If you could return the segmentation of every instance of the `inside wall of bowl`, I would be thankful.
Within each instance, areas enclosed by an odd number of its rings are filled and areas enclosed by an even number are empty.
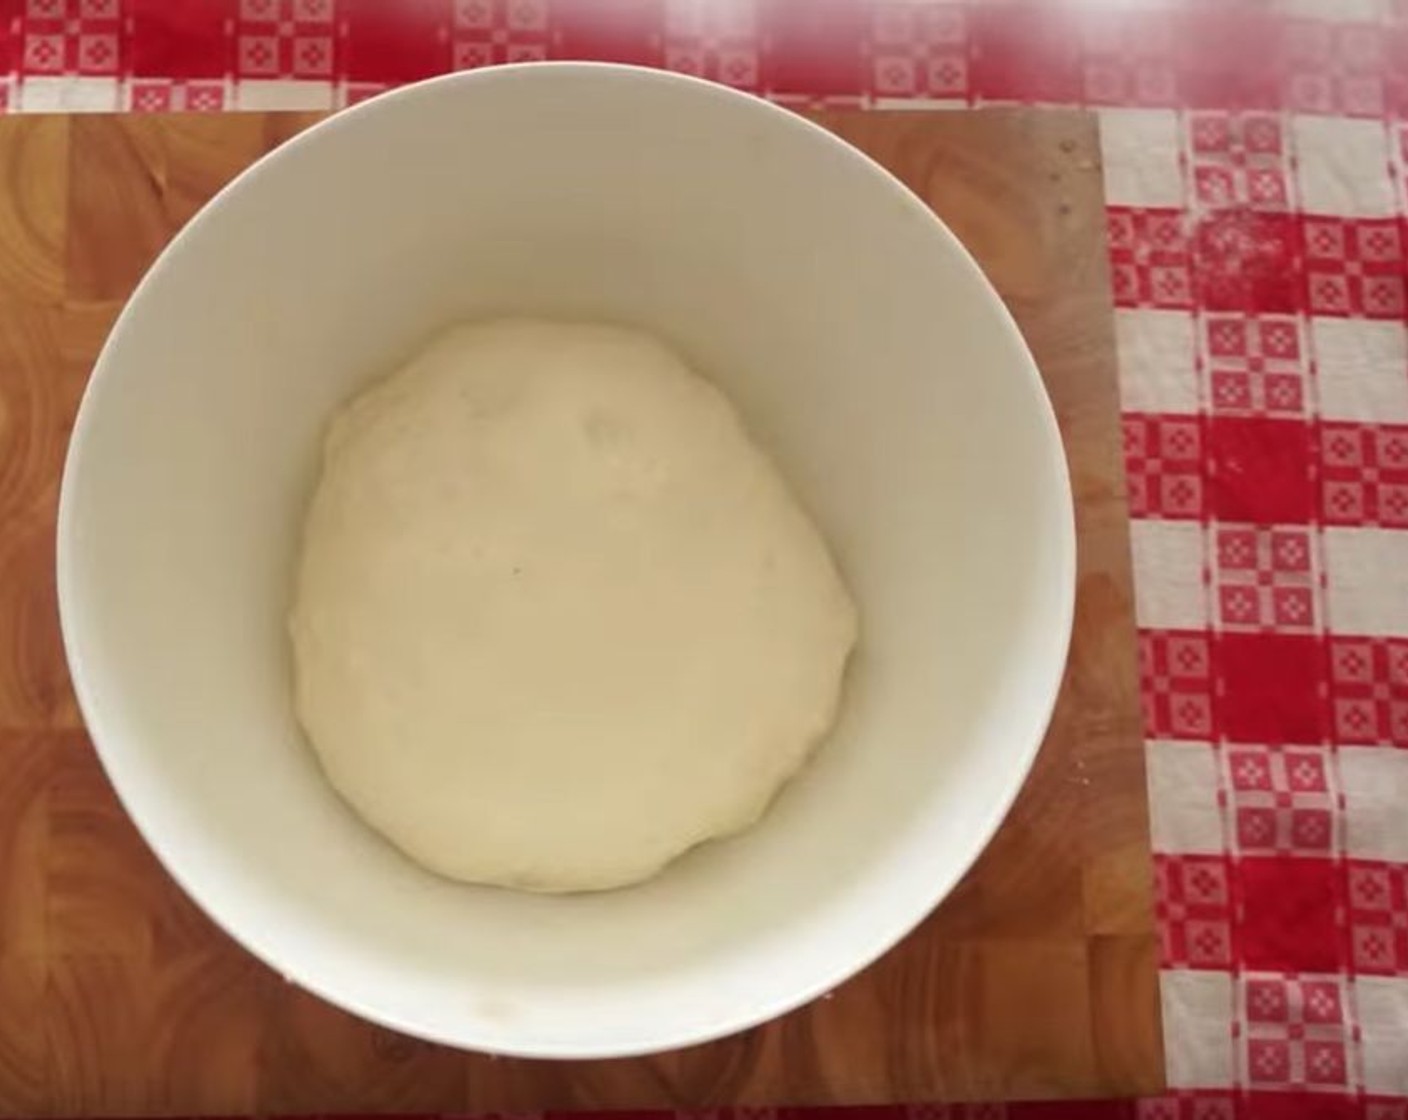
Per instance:
[[[242,941],[316,989],[425,1034],[508,1049],[569,1050],[588,1037],[605,1050],[683,1040],[745,1007],[777,1008],[904,930],[962,870],[1005,801],[1048,699],[1038,684],[1062,625],[1058,567],[1064,509],[1024,352],[959,251],[912,201],[831,141],[769,109],[672,79],[582,80],[589,68],[565,68],[551,81],[501,73],[504,98],[438,82],[382,101],[318,131],[257,172],[192,227],[150,279],[106,354],[82,454],[92,465],[71,494],[74,596],[85,697],[118,787],[173,871]],[[651,884],[605,895],[541,898],[450,884],[416,869],[353,818],[324,783],[291,718],[284,619],[301,512],[315,474],[318,434],[335,405],[450,321],[499,313],[608,318],[661,332],[728,391],[823,527],[861,607],[863,634],[838,732],[754,831],[692,853]]]

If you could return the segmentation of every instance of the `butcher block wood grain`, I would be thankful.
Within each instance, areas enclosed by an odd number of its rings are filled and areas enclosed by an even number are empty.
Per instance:
[[[56,616],[52,542],[61,462],[79,396],[105,334],[145,267],[182,224],[235,173],[316,118],[302,115],[11,117],[0,121],[0,855],[0,1113],[51,1114],[445,1111],[1099,1096],[1160,1090],[1162,1054],[1127,531],[1096,135],[1091,118],[1074,113],[1016,112],[827,114],[818,119],[889,166],[957,230],[999,287],[1035,351],[1062,421],[1079,507],[1080,567],[1076,633],[1063,696],[1034,772],[1001,832],[962,885],[913,935],[861,976],[803,1010],[739,1037],[650,1059],[563,1064],[488,1059],[424,1044],[359,1021],[286,984],[213,927],[166,877],[118,806],[88,743],[64,667]]]

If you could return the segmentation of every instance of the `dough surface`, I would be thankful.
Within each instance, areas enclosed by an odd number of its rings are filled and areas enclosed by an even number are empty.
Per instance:
[[[721,394],[651,336],[622,327],[501,319],[452,328],[398,371],[345,404],[327,430],[322,473],[308,511],[290,616],[297,714],[329,780],[363,818],[421,865],[454,879],[539,891],[602,890],[646,879],[691,846],[751,825],[832,726],[857,625],[856,610],[819,533]]]

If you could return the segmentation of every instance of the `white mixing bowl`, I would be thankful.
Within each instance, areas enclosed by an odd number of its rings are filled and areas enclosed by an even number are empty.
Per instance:
[[[734,91],[658,72],[589,64],[546,64],[451,75],[378,98],[302,134],[234,181],[175,239],[141,284],[107,342],[83,402],[65,470],[59,525],[59,600],[71,671],[92,736],[124,805],[172,875],[234,937],[291,980],[352,1011],[417,1036],[480,1050],[551,1058],[623,1055],[691,1044],[755,1024],[823,993],[888,949],[948,893],[997,827],[1032,763],[1057,693],[1072,619],[1075,553],[1071,494],[1056,424],[1032,360],[1004,307],[964,249],[918,200],[869,159],[801,118]],[[701,847],[645,886],[597,895],[546,898],[454,884],[419,870],[355,818],[326,784],[292,717],[285,619],[297,533],[329,412],[367,380],[391,369],[444,323],[507,312],[625,321],[663,334],[728,391],[823,527],[861,607],[863,634],[838,731],[759,825],[736,840]]]

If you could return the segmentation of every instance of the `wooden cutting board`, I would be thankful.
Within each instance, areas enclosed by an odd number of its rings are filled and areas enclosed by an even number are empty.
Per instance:
[[[812,1006],[738,1038],[649,1059],[568,1064],[486,1059],[416,1042],[357,1020],[284,983],[216,930],[165,876],[117,805],[89,745],[66,675],[56,618],[52,539],[61,462],[77,402],[95,356],[124,299],[161,247],[224,182],[316,117],[305,115],[11,117],[0,121],[0,795],[0,1112],[33,1114],[441,1111],[876,1102],[1154,1093],[1164,1084],[1126,508],[1095,123],[1077,112],[825,114],[818,119],[893,169],[940,213],[978,257],[1016,315],[1049,384],[1070,455],[1078,504],[1080,563],[1076,632],[1063,698],[1034,772],[1005,826],[966,881],[916,933],[864,974]]]

